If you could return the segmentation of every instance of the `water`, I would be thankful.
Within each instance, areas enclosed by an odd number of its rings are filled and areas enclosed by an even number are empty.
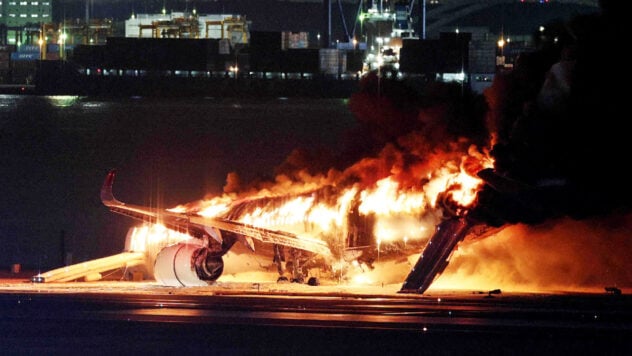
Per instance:
[[[273,179],[276,167],[297,147],[312,150],[323,148],[335,153],[341,150],[341,136],[356,125],[345,99],[321,99],[155,98],[131,98],[116,100],[65,96],[53,97],[0,95],[0,160],[1,164],[0,205],[0,268],[9,268],[14,262],[29,267],[46,269],[62,265],[65,258],[71,254],[73,263],[118,253],[123,249],[127,228],[135,224],[133,220],[109,212],[100,202],[99,191],[108,170],[115,167],[119,171],[113,192],[121,201],[170,207],[221,193],[229,171],[238,173],[243,182]]]

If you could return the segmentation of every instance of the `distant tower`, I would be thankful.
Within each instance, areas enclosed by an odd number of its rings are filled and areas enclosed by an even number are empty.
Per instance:
[[[88,24],[90,20],[91,15],[90,15],[92,10],[93,4],[93,0],[86,0],[85,3],[85,20],[86,24]]]
[[[323,40],[324,46],[321,47],[329,48],[331,45],[331,29],[332,25],[331,14],[331,0],[323,0],[323,9],[324,19],[323,24],[324,22]]]

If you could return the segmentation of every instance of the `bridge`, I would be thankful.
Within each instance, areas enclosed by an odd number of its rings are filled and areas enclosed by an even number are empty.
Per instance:
[[[412,17],[418,17],[420,24],[419,36],[423,38],[425,33],[435,33],[454,21],[468,16],[494,6],[506,4],[532,3],[536,4],[540,3],[544,6],[549,4],[576,5],[599,8],[599,0],[408,0],[408,15]],[[284,1],[315,2],[323,2],[332,4],[338,2],[357,6],[359,10],[363,5],[372,4],[378,8],[391,6],[386,1],[382,2],[378,0],[369,1],[365,0],[286,0]]]
[[[514,4],[522,0],[440,0],[435,4],[430,4],[430,1],[424,0],[412,0],[411,5],[416,6],[428,7],[425,12],[422,8],[422,13],[425,13],[425,29],[426,33],[431,33],[452,22],[458,19],[493,6],[504,4]],[[599,0],[547,0],[546,2],[565,4],[579,5],[598,8],[599,4]],[[536,0],[525,0],[525,2],[538,3],[542,1]]]

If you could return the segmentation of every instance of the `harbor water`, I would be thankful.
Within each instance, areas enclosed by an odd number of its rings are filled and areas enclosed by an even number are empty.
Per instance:
[[[174,98],[131,97],[114,99],[73,96],[0,95],[0,158],[1,164],[0,205],[0,268],[10,269],[12,265],[19,263],[26,268],[47,270],[65,263],[93,259],[122,251],[127,230],[134,222],[111,213],[100,202],[99,191],[107,172],[114,167],[119,170],[113,193],[123,201],[167,208],[221,194],[228,174],[235,171],[243,182],[274,180],[275,170],[296,149],[337,151],[341,149],[341,137],[356,125],[345,99],[263,98],[218,98],[214,97]]]

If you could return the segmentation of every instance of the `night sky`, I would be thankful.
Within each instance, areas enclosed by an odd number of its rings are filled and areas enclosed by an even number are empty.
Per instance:
[[[295,31],[322,32],[325,28],[323,6],[321,1],[300,2],[296,1],[262,0],[144,0],[98,0],[92,2],[91,13],[93,18],[112,18],[120,21],[128,19],[132,13],[160,13],[163,6],[169,11],[182,11],[196,9],[199,14],[211,14],[226,13],[244,16],[252,22],[251,31]],[[516,4],[503,4],[490,7],[449,24],[448,27],[484,26],[489,28],[494,33],[504,32],[508,34],[530,34],[537,26],[554,21],[567,19],[577,14],[593,12],[597,9],[592,7],[552,2],[548,4],[529,3],[521,4],[516,1]],[[332,1],[332,38],[344,41],[345,35],[341,6],[348,33],[353,33],[354,21],[358,8],[358,1],[344,1],[339,5],[337,1]],[[53,17],[57,22],[65,18],[85,18],[86,6],[84,0],[58,0],[55,4]],[[356,25],[356,34],[359,30]]]

